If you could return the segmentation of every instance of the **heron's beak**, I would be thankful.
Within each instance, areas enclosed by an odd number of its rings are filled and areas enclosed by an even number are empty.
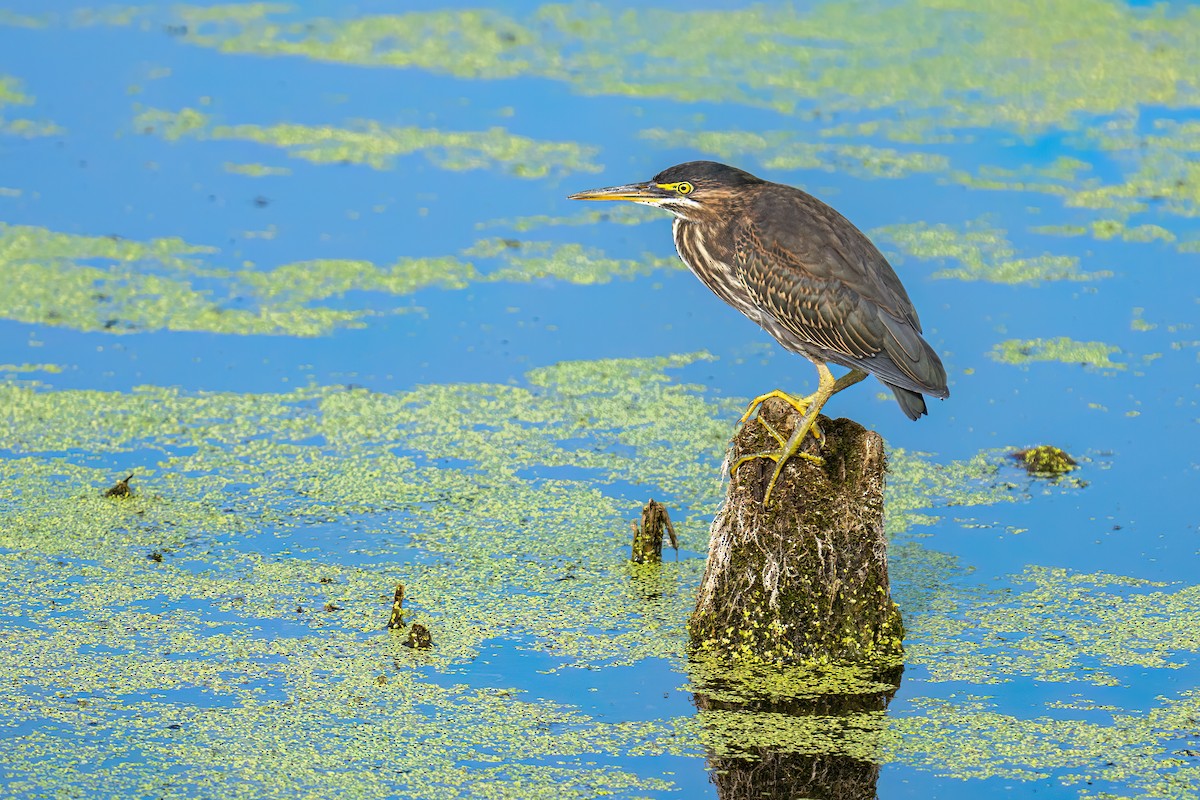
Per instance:
[[[601,201],[620,200],[655,205],[668,198],[672,197],[673,193],[662,188],[652,181],[648,182],[589,190],[570,195],[568,199]]]

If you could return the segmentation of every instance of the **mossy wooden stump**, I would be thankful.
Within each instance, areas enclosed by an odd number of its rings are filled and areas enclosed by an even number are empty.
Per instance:
[[[771,662],[896,663],[902,659],[903,628],[899,609],[891,599],[883,527],[885,458],[882,438],[850,420],[819,418],[826,440],[822,448],[809,438],[804,451],[824,457],[823,465],[797,456],[788,461],[773,492],[771,506],[764,508],[762,498],[776,463],[763,457],[743,464],[731,480],[726,499],[711,525],[708,561],[689,629],[693,647],[737,657],[750,657]],[[779,449],[761,424],[751,419],[735,437],[726,456],[725,469],[743,455]],[[773,398],[762,405],[759,413],[784,436],[790,435],[800,416],[785,402]]]
[[[633,538],[631,548],[631,561],[637,564],[658,564],[662,563],[663,537],[664,529],[668,535],[671,546],[678,552],[678,541],[666,507],[651,498],[643,508],[639,523],[635,521],[631,523]]]

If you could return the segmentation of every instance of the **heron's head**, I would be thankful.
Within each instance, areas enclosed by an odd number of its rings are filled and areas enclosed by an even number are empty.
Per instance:
[[[708,213],[720,213],[739,198],[747,189],[765,183],[760,179],[739,169],[712,161],[693,161],[671,167],[661,172],[650,181],[584,191],[571,195],[568,199],[583,200],[624,200],[664,208],[685,219],[695,219]]]

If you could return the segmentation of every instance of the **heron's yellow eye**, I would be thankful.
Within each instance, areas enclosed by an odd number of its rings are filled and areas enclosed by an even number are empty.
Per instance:
[[[679,182],[675,188],[678,193],[682,195],[689,195],[694,189],[693,184],[686,182]]]

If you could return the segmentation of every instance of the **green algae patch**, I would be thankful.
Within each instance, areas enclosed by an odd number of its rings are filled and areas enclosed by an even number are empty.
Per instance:
[[[1046,254],[1020,258],[1002,231],[983,220],[975,220],[960,228],[942,224],[916,223],[890,226],[874,230],[872,234],[899,247],[905,255],[924,260],[955,261],[960,266],[935,272],[932,277],[941,279],[978,280],[996,283],[1036,285],[1043,281],[1091,281],[1112,276],[1108,271],[1081,272],[1078,257]]]
[[[879,707],[801,714],[720,705],[769,700],[794,707],[832,696],[888,698],[896,682],[865,670],[824,667],[779,670],[746,664],[731,672],[695,661],[687,665],[688,690],[709,698],[694,718],[611,723],[583,707],[550,702],[502,684],[535,662],[549,683],[564,669],[680,661],[703,560],[695,557],[646,568],[627,564],[628,521],[649,493],[681,511],[675,524],[684,550],[701,550],[721,487],[720,462],[739,402],[714,402],[702,386],[680,382],[674,374],[709,357],[699,353],[656,358],[569,362],[534,369],[518,384],[429,385],[396,394],[318,385],[279,394],[191,393],[151,386],[128,393],[53,389],[43,384],[0,383],[0,403],[12,416],[0,433],[0,584],[0,618],[23,621],[0,657],[0,678],[21,688],[0,700],[4,714],[31,729],[8,754],[9,784],[25,794],[70,785],[86,761],[89,784],[145,794],[168,773],[175,785],[215,781],[254,797],[328,796],[330,785],[346,797],[461,796],[592,797],[602,790],[636,797],[675,788],[643,759],[665,754],[743,759],[774,751],[926,765],[938,756],[932,730],[966,742],[971,708],[954,719],[931,708],[888,722]],[[1034,675],[1102,683],[1116,665],[1177,666],[1196,650],[1195,588],[1035,570],[1025,577],[1033,588],[1017,593],[962,592],[938,583],[913,603],[908,657],[938,680]],[[903,452],[893,457],[889,501],[912,509],[965,502],[951,491],[962,475],[974,475],[981,505],[1001,497],[990,455],[949,469]],[[472,665],[483,655],[501,671],[501,689],[470,686]],[[1011,763],[987,759],[973,768],[1016,771],[1044,756],[1012,749]],[[403,629],[385,630],[398,581],[405,585]],[[133,471],[135,491],[126,497],[102,497],[107,486]],[[404,646],[416,623],[433,635],[428,651]],[[109,755],[137,747],[139,767],[124,766]],[[339,730],[335,749],[312,731]],[[945,577],[948,567],[928,562],[930,575]],[[1062,643],[1028,632],[1061,631]],[[1066,641],[1090,643],[1074,657]]]
[[[1196,605],[1200,587],[1169,585],[1102,573],[1082,574],[1063,569],[1031,567],[1014,579],[1016,591],[963,588],[935,599],[934,612],[912,622],[913,634],[906,642],[910,662],[924,665],[933,680],[990,684],[1022,679],[1114,686],[1123,685],[1118,669],[1176,669],[1189,665],[1200,648],[1200,606]]]
[[[626,794],[667,790],[671,782],[596,763],[596,753],[618,753],[671,732],[662,723],[612,724],[517,691],[428,680],[426,652],[403,647],[401,633],[364,634],[354,630],[349,612],[308,613],[284,606],[274,610],[238,599],[261,588],[271,575],[223,575],[211,566],[205,577],[149,560],[73,569],[76,584],[65,592],[53,574],[65,571],[37,558],[4,554],[6,575],[29,585],[33,597],[56,598],[24,609],[33,625],[0,658],[0,674],[25,677],[25,702],[10,694],[0,703],[11,721],[34,726],[6,755],[7,790],[23,794],[78,785],[80,765],[87,764],[87,785],[134,797],[162,787],[162,774],[170,773],[173,787],[221,784],[224,797],[351,797],[355,798],[501,796],[591,798],[601,786]],[[331,571],[333,596],[346,593],[345,575]],[[136,765],[113,760],[112,753],[137,749]],[[121,581],[133,581],[142,587],[122,591]]]
[[[843,756],[860,762],[877,763],[883,758],[881,750],[882,736],[888,726],[886,715],[882,712],[835,715],[802,714],[762,711],[751,713],[716,708],[700,710],[698,720],[702,727],[699,736],[711,755],[720,758],[737,757],[754,760],[763,759],[763,753]]]
[[[59,374],[63,372],[64,367],[56,364],[42,363],[34,364],[29,363],[25,364],[0,364],[0,373],[12,374],[19,373],[23,373],[44,372],[48,374]]]
[[[19,88],[20,84],[16,79],[10,76],[0,75],[0,108],[6,105],[28,105],[33,103],[33,98],[23,93]]]
[[[263,177],[285,176],[291,174],[291,169],[284,167],[276,167],[255,163],[239,164],[227,162],[223,164],[223,169],[231,174],[235,174],[258,178]]]
[[[640,135],[642,139],[673,148],[681,141],[687,141],[690,146],[724,160],[736,162],[752,156],[767,169],[782,170],[819,170],[849,174],[861,177],[896,178],[914,173],[947,171],[949,160],[941,155],[919,152],[901,152],[894,149],[854,143],[808,142],[797,140],[793,131],[776,131],[759,134],[739,131],[717,132],[707,131],[698,133],[690,131],[657,129],[644,130]]]
[[[616,16],[597,6],[544,5],[520,17],[489,10],[425,11],[344,19],[313,17],[298,19],[275,9],[241,17],[178,7],[171,13],[188,27],[186,41],[225,52],[302,57],[320,61],[419,69],[470,79],[539,77],[566,82],[579,92],[751,105],[795,113],[814,105],[823,111],[904,108],[908,128],[923,140],[970,128],[1002,128],[1022,133],[1087,127],[1090,115],[1132,114],[1143,105],[1177,108],[1193,105],[1200,62],[1192,43],[1200,18],[1196,9],[1134,8],[1108,0],[1088,0],[1080,5],[1049,9],[1030,0],[935,3],[913,1],[848,8],[832,2],[803,8],[757,6],[729,11],[629,9]]]
[[[5,113],[5,106],[28,106],[34,104],[35,98],[23,92],[20,81],[10,76],[0,74],[0,134],[29,138],[59,135],[65,132],[65,129],[51,122],[33,120],[22,118],[9,118]]]
[[[48,22],[43,18],[20,14],[5,9],[0,11],[0,25],[13,27],[34,28],[44,27]]]
[[[868,695],[892,692],[897,688],[891,670],[865,665],[803,664],[783,666],[749,657],[731,663],[725,658],[696,654],[686,663],[689,682],[683,689],[704,695],[709,701],[743,705],[759,702],[777,703],[818,699],[829,696]]]
[[[10,226],[0,223],[0,262],[15,289],[0,298],[0,317],[30,323],[118,333],[152,330],[199,330],[245,334],[271,334],[316,335],[357,320],[362,312],[265,303],[256,308],[237,307],[240,291],[254,273],[231,271],[208,263],[216,248],[192,245],[174,237],[141,241],[60,233],[30,226]],[[194,281],[225,283],[232,289],[228,297],[197,287]]]
[[[911,528],[932,521],[927,511],[933,507],[986,507],[997,503],[1014,502],[1024,499],[1017,486],[1001,474],[1004,453],[999,450],[983,451],[969,458],[939,464],[920,454],[897,448],[888,452],[885,526],[889,535],[895,536]]]
[[[395,295],[406,295],[428,287],[461,289],[478,277],[473,265],[453,257],[439,258],[404,258],[382,267],[368,261],[340,259],[322,259],[285,264],[268,271],[243,273],[240,277],[247,286],[252,287],[258,297],[271,304],[279,304],[286,308],[301,307],[312,302],[342,296],[352,291],[379,292]],[[365,311],[350,311],[353,319],[366,315]]]
[[[998,779],[1042,782],[1052,777],[1058,783],[1078,788],[1081,796],[1105,797],[1151,797],[1184,800],[1194,797],[1200,770],[1180,744],[1194,739],[1194,721],[1200,710],[1200,694],[1187,692],[1168,698],[1159,698],[1154,706],[1142,712],[1114,712],[1102,715],[1102,720],[1045,716],[1028,719],[1000,712],[989,698],[969,697],[952,700],[930,699],[917,702],[917,714],[890,721],[889,756],[899,761],[960,779]],[[1117,792],[1093,794],[1085,786],[1109,783]]]
[[[1110,370],[1122,370],[1126,368],[1125,364],[1111,360],[1111,356],[1121,353],[1120,348],[1100,342],[1076,341],[1065,336],[1048,339],[1010,339],[997,344],[989,353],[990,357],[998,362],[1023,366],[1035,362],[1049,362],[1074,363],[1095,368]]]
[[[170,141],[177,141],[186,137],[195,136],[207,129],[210,124],[210,118],[207,114],[191,108],[184,108],[177,112],[151,108],[139,111],[133,119],[132,127],[141,134],[153,134]]]
[[[16,678],[43,702],[4,701],[13,719],[45,722],[9,762],[13,787],[68,785],[76,760],[53,756],[55,742],[96,721],[97,737],[73,752],[103,763],[102,752],[138,745],[146,769],[95,768],[88,780],[133,791],[164,770],[193,785],[216,773],[255,796],[327,796],[331,784],[348,796],[478,797],[479,786],[507,787],[523,796],[592,797],[600,786],[633,794],[670,789],[670,782],[595,764],[595,755],[695,749],[682,741],[656,744],[674,730],[674,722],[612,723],[511,690],[445,685],[447,677],[493,647],[538,651],[560,665],[598,666],[672,657],[683,650],[685,613],[702,565],[700,558],[662,565],[653,576],[633,571],[621,556],[632,502],[618,486],[652,481],[675,466],[661,457],[681,447],[720,462],[708,431],[725,428],[696,386],[674,382],[667,373],[704,357],[700,355],[556,365],[533,372],[525,386],[481,385],[430,387],[393,395],[321,386],[279,395],[199,394],[149,387],[127,394],[4,384],[2,403],[13,415],[0,447],[14,456],[0,461],[0,552],[5,582],[22,586],[20,608],[5,600],[0,612],[28,620],[30,634],[0,657],[0,675]],[[122,497],[102,497],[118,462],[136,473],[137,491]],[[384,631],[396,581],[406,585],[406,630]],[[706,482],[658,487],[685,505],[711,490]],[[314,730],[341,729],[336,750],[308,748]],[[417,623],[433,634],[431,650],[404,647]],[[677,527],[686,546],[698,547],[704,530],[685,524]],[[646,445],[626,444],[628,428],[649,429]],[[538,477],[569,466],[588,478]],[[597,448],[579,452],[576,441],[594,435]],[[648,445],[667,436],[672,449]]]
[[[826,124],[815,142],[797,141],[791,129],[760,134],[734,130],[701,133],[655,128],[644,133],[648,140],[672,144],[680,141],[723,158],[755,158],[767,168],[835,170],[870,178],[934,173],[968,187],[1051,194],[1068,206],[1107,212],[1099,227],[1149,209],[1189,218],[1200,213],[1195,120],[1159,119],[1140,130],[1139,111],[1146,106],[1188,113],[1199,94],[1200,57],[1192,44],[1200,25],[1197,9],[1132,8],[1112,0],[1088,0],[1082,6],[1048,11],[1032,1],[934,4],[910,0],[897,5],[876,3],[850,10],[829,2],[805,9],[756,7],[729,11],[626,10],[615,18],[593,6],[545,5],[522,15],[480,10],[425,11],[344,19],[299,16],[291,9],[256,4],[252,12],[179,6],[165,13],[144,8],[97,16],[87,24],[174,23],[188,43],[224,52],[301,57],[326,62],[425,70],[473,81],[532,76],[565,82],[579,92],[763,107],[821,122],[829,115],[868,113],[871,119]],[[530,176],[596,169],[593,150],[574,142],[533,142],[500,130],[451,132],[366,122],[341,127],[293,125],[217,125],[195,130],[197,112],[184,110],[178,125],[163,111],[163,134],[258,141],[318,163],[349,161],[384,168],[399,156],[419,151],[444,169],[495,167]],[[1118,156],[1119,176],[1075,157],[1015,170],[985,166],[972,173],[952,166],[947,155],[921,147],[967,140],[980,130],[1011,131],[1028,139],[1043,132],[1069,132],[1087,145]],[[1157,241],[1180,235],[1171,225],[1137,225],[1122,234],[1132,241]],[[863,140],[880,136],[903,146],[883,147]]]
[[[486,274],[482,280],[502,282],[520,282],[535,279],[557,279],[583,285],[604,283],[617,279],[638,277],[663,269],[682,269],[683,265],[678,258],[647,255],[640,259],[617,259],[606,257],[601,251],[576,244],[559,244],[501,239],[492,239],[479,242],[465,253],[470,256],[491,257],[501,256],[504,266]]]
[[[672,219],[669,211],[652,207],[613,203],[608,205],[601,204],[602,208],[587,208],[577,213],[565,216],[535,215],[504,219],[498,219],[477,223],[475,228],[484,229],[498,227],[503,227],[519,233],[546,227],[569,226],[579,226],[604,223],[612,223],[624,225],[634,225]]]
[[[1077,145],[1106,156],[1125,167],[1114,179],[1103,179],[1092,173],[1091,165],[1069,158],[1070,168],[1028,167],[1016,170],[982,166],[975,175],[956,170],[950,174],[950,180],[971,188],[1042,193],[1059,197],[1065,207],[1090,209],[1104,214],[1088,226],[1093,237],[1099,240],[1117,239],[1132,242],[1174,242],[1181,233],[1174,218],[1193,219],[1200,215],[1200,174],[1195,163],[1197,135],[1195,123],[1160,118],[1153,123],[1154,134],[1138,130],[1132,118],[1119,117],[1073,137]],[[1129,225],[1128,218],[1151,211],[1166,221],[1162,224],[1148,223]],[[1081,235],[1080,226],[1048,226],[1042,230],[1067,235]]]
[[[325,258],[294,262],[263,270],[246,264],[235,268],[221,267],[218,249],[169,238],[142,241],[61,233],[31,226],[0,225],[0,263],[15,289],[0,298],[0,317],[31,323],[118,334],[154,330],[205,331],[245,335],[321,336],[340,328],[362,327],[369,316],[401,312],[376,296],[406,297],[424,290],[460,290],[477,283],[555,280],[584,285],[642,276],[658,270],[682,268],[676,258],[615,259],[583,246],[486,238],[466,251],[472,261],[457,256],[403,257],[386,266],[363,260]]]
[[[598,172],[601,168],[592,161],[597,149],[571,142],[549,142],[516,135],[498,127],[482,131],[449,131],[413,126],[386,126],[374,121],[363,121],[346,128],[294,124],[258,125],[217,125],[207,114],[186,107],[177,112],[151,108],[140,111],[132,124],[137,131],[158,135],[171,141],[189,137],[201,139],[248,141],[279,148],[291,157],[319,164],[363,164],[379,170],[390,169],[396,158],[419,153],[439,168],[455,171],[479,169],[501,169],[517,177],[536,178],[579,172]]]
[[[1169,243],[1175,241],[1175,235],[1168,230],[1158,225],[1148,224],[1129,226],[1118,220],[1095,221],[1092,226],[1092,232],[1095,239],[1104,240],[1118,238],[1124,241],[1146,243],[1156,241],[1160,241]]]
[[[1068,454],[1060,448],[1049,445],[1040,445],[1035,447],[1014,452],[1011,456],[1031,475],[1043,477],[1052,477],[1064,475],[1078,468],[1078,462]]]

